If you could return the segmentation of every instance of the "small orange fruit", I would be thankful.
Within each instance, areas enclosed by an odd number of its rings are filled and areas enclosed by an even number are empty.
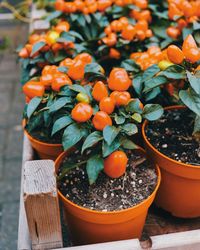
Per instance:
[[[128,161],[127,155],[122,151],[115,151],[107,157],[104,161],[104,171],[109,177],[114,178],[118,178],[124,174],[126,170],[126,168]]]
[[[88,121],[91,117],[93,113],[93,109],[92,108],[89,104],[80,102],[80,103],[77,104],[72,110],[71,115],[74,120],[81,123]]]
[[[112,125],[112,121],[110,117],[106,112],[102,111],[98,111],[94,116],[92,120],[92,122],[94,126],[97,130],[103,131],[104,128],[109,125],[111,126]]]

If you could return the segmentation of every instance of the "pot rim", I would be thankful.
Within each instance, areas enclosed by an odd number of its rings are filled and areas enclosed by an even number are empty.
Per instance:
[[[149,122],[150,121],[145,120],[142,126],[142,135],[145,142],[150,148],[160,156],[166,159],[167,160],[179,165],[183,167],[183,166],[185,167],[189,167],[195,169],[196,169],[200,168],[200,165],[195,166],[195,165],[188,164],[181,162],[175,160],[167,156],[156,149],[150,142],[147,138],[145,131],[145,129],[147,126]],[[181,105],[176,105],[172,106],[169,106],[164,108],[164,110],[179,109],[185,109],[188,107]]]
[[[57,143],[55,144],[51,143],[43,142],[33,137],[29,134],[25,128],[25,119],[23,119],[22,124],[22,126],[24,130],[24,132],[31,142],[32,141],[37,142],[39,144],[44,145],[42,146],[57,147],[62,146],[62,144]]]
[[[160,185],[161,181],[161,172],[159,166],[156,164],[154,164],[157,174],[157,183],[155,188],[151,195],[147,197],[147,198],[138,204],[129,208],[124,209],[115,211],[106,211],[108,212],[98,210],[94,210],[80,206],[66,198],[61,192],[59,189],[60,188],[57,188],[59,196],[61,197],[61,199],[68,203],[72,206],[76,207],[78,209],[82,210],[82,211],[100,215],[101,214],[120,214],[125,213],[133,209],[136,209],[144,204],[153,197],[156,193]],[[59,162],[66,156],[66,150],[59,155],[55,161],[55,166],[59,164],[58,170],[60,166]],[[138,150],[138,149],[142,151],[146,154],[146,152],[143,148],[139,147],[138,148],[133,150]]]

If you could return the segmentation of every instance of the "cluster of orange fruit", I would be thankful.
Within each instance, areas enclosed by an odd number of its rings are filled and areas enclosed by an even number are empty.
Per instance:
[[[174,39],[177,39],[179,35],[180,35],[183,29],[184,28],[188,26],[188,24],[195,22],[193,21],[198,21],[198,20],[200,16],[200,2],[199,0],[195,1],[181,0],[168,0],[169,5],[168,10],[168,16],[170,20],[176,21],[176,24],[177,25],[168,27],[166,33],[167,31],[168,36]]]
[[[148,22],[145,20],[140,20],[134,25],[130,24],[128,18],[124,17],[121,17],[120,19],[112,21],[104,30],[104,32],[106,35],[106,37],[102,38],[103,43],[110,47],[115,45],[117,42],[117,38],[118,40],[117,34],[121,34],[120,35],[122,39],[130,41],[136,39],[134,40],[139,40],[141,41],[152,36],[152,32],[149,28],[148,26]]]
[[[97,11],[103,12],[114,4],[121,7],[132,4],[136,5],[138,8],[142,9],[146,9],[148,5],[148,1],[146,0],[80,0],[70,1],[60,0],[56,0],[55,5],[55,9],[64,13],[71,13],[80,12],[84,14],[89,14],[94,13]]]
[[[92,58],[89,54],[85,53],[82,53],[77,56],[73,59],[67,58],[60,63],[60,66],[64,66],[69,68],[67,74],[60,71],[59,70],[59,66],[51,65],[47,65],[43,68],[41,76],[39,80],[40,81],[30,81],[26,83],[23,87],[23,91],[27,98],[27,103],[28,101],[36,96],[43,96],[45,91],[45,89],[51,89],[54,91],[59,92],[61,88],[62,87],[66,85],[71,85],[73,84],[72,80],[79,80],[83,79],[84,75],[84,69],[85,65],[92,62]]]
[[[142,70],[146,70],[149,67],[154,64],[158,64],[159,62],[163,60],[167,60],[168,59],[167,57],[166,50],[161,51],[161,50],[159,47],[155,46],[150,46],[147,51],[143,52],[135,52],[130,55],[130,58],[134,60],[137,64],[139,64]]]
[[[95,82],[92,88],[92,95],[93,99],[99,103],[99,107],[100,111],[98,111],[93,117],[93,110],[89,102],[90,102],[89,98],[82,99],[72,110],[71,114],[73,119],[79,123],[86,122],[92,118],[92,123],[96,130],[102,131],[108,125],[112,125],[112,120],[110,115],[114,112],[115,107],[125,106],[132,100],[129,92],[127,91],[131,85],[131,80],[128,74],[125,69],[121,68],[113,68],[108,78],[108,84],[103,83],[105,82],[99,81]],[[143,107],[142,103],[140,103],[141,110]]]
[[[50,50],[56,54],[59,50],[64,49],[67,51],[74,48],[74,43],[70,41],[66,42],[58,43],[57,40],[62,32],[68,32],[70,28],[69,22],[65,21],[61,21],[49,31],[47,33],[41,34],[35,34],[30,35],[28,43],[21,49],[19,53],[19,57],[24,58],[33,58],[38,56],[40,52],[46,52]],[[44,42],[45,44],[41,49],[34,53],[32,53],[33,49],[33,46],[39,42]]]
[[[180,64],[185,60],[193,64],[200,60],[200,51],[192,35],[188,35],[184,41],[181,50],[179,47],[175,45],[170,45],[167,49],[167,54],[168,58],[171,62],[176,64]]]

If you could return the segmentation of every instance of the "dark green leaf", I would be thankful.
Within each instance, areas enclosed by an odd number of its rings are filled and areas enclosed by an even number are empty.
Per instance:
[[[47,16],[46,21],[50,22],[52,20],[59,17],[60,15],[61,17],[62,12],[60,11],[53,11],[55,12],[51,12],[50,15]]]
[[[84,87],[80,85],[76,84],[72,84],[74,85],[69,86],[69,89],[79,93],[81,92],[82,93],[88,94],[87,93]]]
[[[138,131],[138,129],[136,125],[131,123],[129,123],[122,126],[123,133],[124,132],[128,135],[130,136],[136,134]]]
[[[146,102],[151,100],[155,98],[155,97],[161,93],[160,87],[157,87],[153,89],[145,95],[145,100]]]
[[[143,84],[142,79],[142,75],[138,75],[135,77],[134,78],[132,82],[133,87],[137,94],[140,95],[142,94]]]
[[[71,103],[71,99],[67,97],[62,97],[58,99],[49,107],[49,113],[52,113],[57,111],[63,107],[68,103]]]
[[[110,146],[115,139],[118,134],[120,130],[120,129],[113,126],[106,126],[103,131],[103,135],[104,139],[107,143],[109,146]]]
[[[189,90],[182,90],[179,92],[179,96],[182,102],[191,110],[199,116],[200,116],[200,96],[195,93],[192,89],[187,89]]]
[[[30,133],[37,128],[41,127],[41,125],[42,127],[44,122],[43,117],[43,113],[41,112],[36,115],[38,116],[32,116],[28,122],[28,124],[26,126],[27,131]]]
[[[94,131],[93,133],[89,134],[87,138],[85,140],[83,144],[81,153],[83,153],[85,150],[86,149],[91,147],[101,140],[103,139],[102,134],[98,131]]]
[[[123,61],[122,60],[121,67],[122,67],[127,71],[133,72],[137,72],[136,73],[140,71],[141,70],[140,66],[136,63],[135,62],[135,61],[131,59],[127,59]]]
[[[90,185],[91,185],[95,182],[98,177],[99,173],[104,169],[104,162],[102,158],[98,155],[94,155],[96,156],[92,156],[87,162],[86,168],[89,181]]]
[[[121,145],[123,148],[132,150],[133,149],[137,149],[138,147],[134,142],[128,139],[123,138],[120,140],[121,144]]]
[[[198,133],[199,135],[200,131],[200,116],[197,115],[196,114],[194,127],[193,134],[197,134]]]
[[[63,134],[62,141],[62,145],[63,143],[64,150],[67,150],[76,145],[85,135],[85,133],[86,131],[82,129],[76,124],[75,123],[70,125],[65,129],[65,130]]]
[[[171,79],[184,79],[186,76],[185,70],[182,66],[178,65],[174,65],[170,66],[165,70],[160,73],[160,76],[164,76]]]
[[[71,117],[68,116],[64,116],[55,121],[55,123],[53,125],[52,132],[51,136],[52,136],[59,131],[67,126],[73,122],[71,118]]]
[[[147,104],[144,106],[143,113],[143,117],[148,120],[151,121],[159,119],[163,114],[163,110],[162,106],[161,106],[157,104]]]
[[[31,56],[33,55],[46,45],[46,43],[41,41],[42,42],[38,42],[34,44],[32,49]]]
[[[29,103],[27,109],[27,117],[30,118],[37,108],[41,102],[42,100],[42,98],[38,97],[34,97]]]
[[[158,67],[159,66],[155,64],[151,66],[145,71],[144,72],[142,76],[142,82],[144,82],[150,79],[159,72],[160,72],[160,68]]]
[[[193,89],[196,93],[200,95],[200,78],[199,78],[194,75],[192,75],[188,70],[187,73],[187,77],[190,84]]]
[[[104,140],[103,143],[102,149],[103,155],[103,157],[107,157],[109,155],[113,152],[117,150],[120,146],[121,145],[119,140],[120,139],[116,138],[111,145],[108,145]]]
[[[155,77],[154,77],[150,79],[145,82],[145,88],[144,86],[143,92],[146,93],[153,89],[154,88],[155,88],[163,84],[168,82],[167,78],[163,76],[157,76]]]
[[[114,119],[117,125],[118,124],[123,124],[125,121],[125,117],[121,116],[120,116],[115,113],[115,115]]]
[[[141,103],[139,99],[138,98],[134,98],[136,99],[130,101],[128,105],[126,107],[126,111],[132,113],[137,113],[141,114],[143,111],[141,108]]]
[[[72,36],[79,39],[79,40],[84,41],[84,38],[78,33],[74,31],[69,31],[68,33]]]
[[[74,42],[75,40],[75,39],[72,35],[71,36],[69,32],[65,32],[65,31],[61,33],[60,38],[57,39],[57,42],[68,42],[69,41]]]

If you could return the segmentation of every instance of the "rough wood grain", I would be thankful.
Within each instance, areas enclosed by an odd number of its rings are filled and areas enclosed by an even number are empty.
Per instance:
[[[31,249],[30,244],[31,246],[30,240],[28,227],[27,223],[27,219],[24,206],[23,197],[23,185],[24,181],[23,176],[24,178],[24,165],[26,161],[28,161],[32,160],[34,155],[33,150],[27,137],[25,136],[24,135],[23,150],[22,164],[21,177],[21,185],[20,204],[19,217],[18,236],[18,250],[29,250]]]
[[[24,201],[27,218],[32,245],[32,250],[39,249],[49,249],[61,247],[63,246],[61,229],[60,214],[57,191],[56,184],[55,168],[53,160],[36,160],[34,161],[29,161],[25,163],[24,174]]]

